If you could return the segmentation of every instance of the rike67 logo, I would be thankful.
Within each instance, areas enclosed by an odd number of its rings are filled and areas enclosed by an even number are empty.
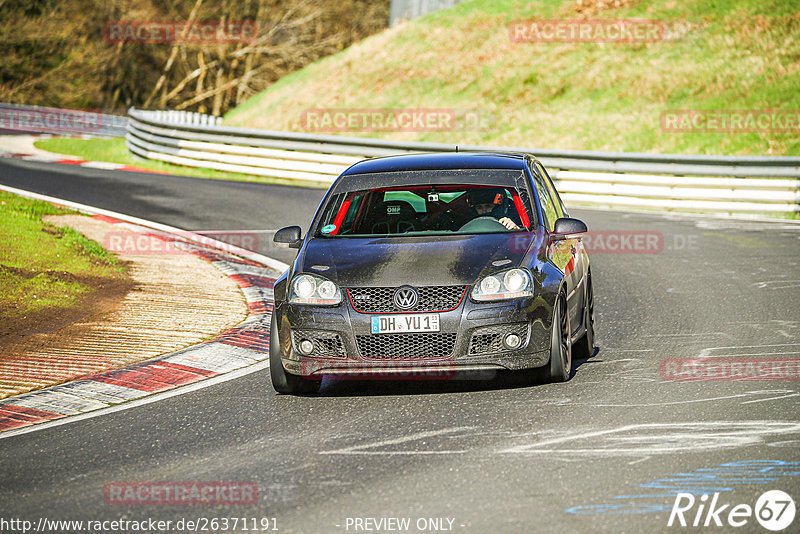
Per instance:
[[[771,531],[781,531],[792,525],[796,512],[794,500],[786,493],[780,490],[770,490],[760,496],[753,507],[747,504],[720,503],[720,492],[715,492],[709,501],[709,494],[703,494],[697,500],[692,493],[678,493],[672,508],[667,525],[670,527],[674,525],[698,527],[741,527],[747,525],[754,516],[757,522],[764,528]]]

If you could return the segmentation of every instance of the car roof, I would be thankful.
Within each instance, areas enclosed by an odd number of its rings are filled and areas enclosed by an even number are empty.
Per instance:
[[[525,157],[530,156],[522,153],[462,152],[447,152],[441,153],[409,154],[381,157],[365,160],[354,164],[344,172],[342,176],[349,175],[401,171],[434,170],[489,169],[522,169],[525,164]]]

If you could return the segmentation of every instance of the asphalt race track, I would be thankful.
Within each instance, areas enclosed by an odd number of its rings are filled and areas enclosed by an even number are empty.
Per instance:
[[[0,440],[0,517],[33,520],[195,520],[199,518],[275,518],[280,532],[365,532],[383,518],[410,518],[408,531],[503,532],[621,532],[701,530],[666,526],[677,492],[694,493],[698,502],[684,514],[691,526],[704,493],[729,506],[718,516],[729,532],[728,513],[738,503],[753,506],[766,490],[781,490],[800,500],[800,398],[797,366],[800,344],[800,225],[573,209],[594,232],[591,257],[596,298],[598,354],[580,364],[567,384],[535,384],[524,377],[500,376],[488,382],[326,382],[319,396],[295,397],[275,395],[266,370],[140,407]],[[0,183],[194,230],[274,229],[300,223],[305,229],[324,191],[156,175],[83,169],[14,160],[0,161]],[[258,486],[257,504],[176,506],[107,504],[106,484],[145,481],[240,481]],[[757,380],[674,381],[683,359],[699,358],[736,363],[768,362],[768,372],[794,366],[794,375]],[[753,516],[737,532],[766,532]],[[622,242],[631,246],[624,253],[608,251]],[[636,247],[636,232],[649,238]],[[799,517],[787,531],[798,531]]]

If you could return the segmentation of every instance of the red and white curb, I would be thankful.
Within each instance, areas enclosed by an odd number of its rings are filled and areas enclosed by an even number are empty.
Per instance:
[[[90,139],[97,137],[90,135],[60,135],[56,136],[47,134],[40,135],[13,135],[0,137],[0,157],[39,162],[63,164],[105,170],[116,170],[157,174],[169,174],[168,172],[142,168],[130,165],[98,161],[91,161],[50,152],[35,147],[35,141],[53,138],[52,137]]]
[[[19,395],[0,401],[0,436],[4,437],[34,429],[30,427],[66,418],[105,410],[126,403],[239,371],[268,360],[269,340],[269,324],[273,303],[273,286],[276,279],[288,266],[276,260],[196,234],[108,211],[0,185],[3,190],[29,197],[48,201],[91,214],[95,217],[151,238],[160,239],[210,262],[239,285],[245,296],[250,314],[245,321],[210,340],[169,354],[122,368],[83,377],[74,381]]]
[[[11,153],[0,153],[2,157],[18,159],[29,161],[43,162],[70,165],[105,170],[115,170],[156,174],[169,174],[168,172],[142,168],[129,165],[98,161],[83,160],[55,154],[51,155],[39,154]]]

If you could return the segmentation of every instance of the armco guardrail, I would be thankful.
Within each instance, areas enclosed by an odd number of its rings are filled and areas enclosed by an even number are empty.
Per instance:
[[[568,203],[736,213],[800,212],[800,157],[669,155],[540,149],[459,145],[460,151],[500,151],[529,152],[539,157],[559,183],[559,189]],[[260,130],[221,126],[217,118],[186,112],[129,110],[126,140],[129,151],[141,157],[183,165],[272,177],[331,183],[346,167],[363,158],[401,153],[454,151],[457,146],[449,144],[413,142]]]
[[[64,135],[84,135],[108,137],[119,137],[126,135],[127,116],[105,114],[95,110],[79,110],[0,103],[0,131],[19,133],[34,133]]]

